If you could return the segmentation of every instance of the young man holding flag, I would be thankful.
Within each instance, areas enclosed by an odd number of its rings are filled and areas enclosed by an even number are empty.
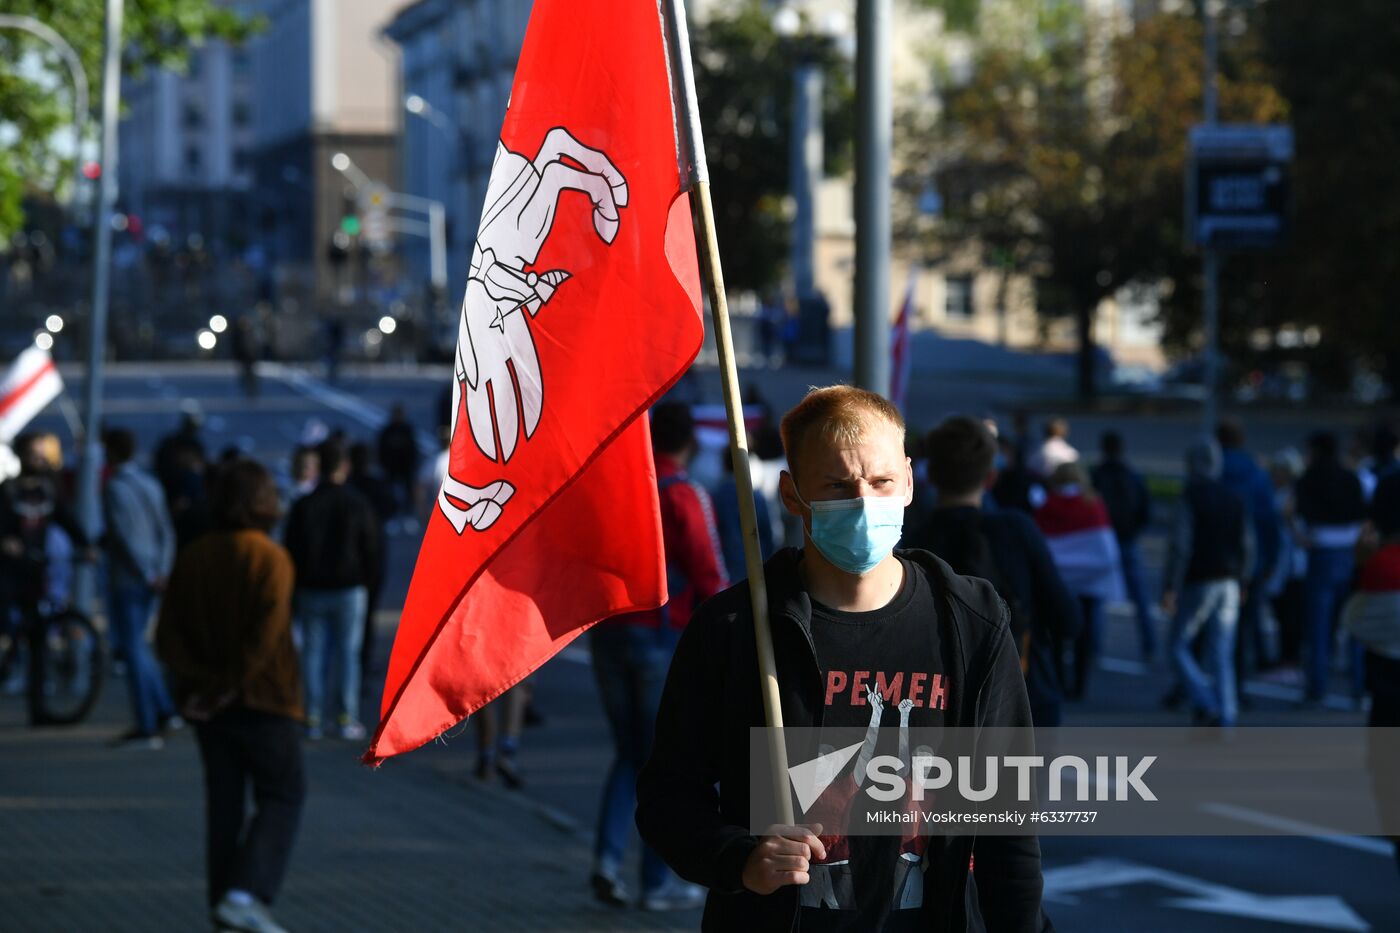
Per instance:
[[[914,727],[1025,727],[1031,724],[1028,701],[1005,605],[986,582],[959,576],[928,552],[893,550],[901,535],[904,509],[912,497],[912,469],[904,450],[904,425],[896,409],[879,395],[841,385],[813,391],[783,419],[782,432],[790,470],[781,477],[783,504],[803,521],[806,547],[777,553],[765,566],[779,691],[785,726],[864,726],[869,719],[868,698],[853,686],[858,671],[934,685],[909,720]],[[898,836],[846,837],[835,827],[776,826],[760,837],[750,833],[750,727],[765,725],[747,582],[700,606],[681,638],[664,690],[651,758],[639,778],[637,822],[643,836],[681,876],[710,888],[703,930],[788,931],[800,915],[802,931],[969,930],[968,887],[973,837],[931,837],[918,872],[919,889],[894,895],[902,841]],[[1037,838],[985,836],[976,840],[976,887],[981,917],[990,933],[1030,933],[1050,928],[1040,909],[1042,878]],[[814,864],[825,862],[829,847],[838,843],[849,852],[852,901],[832,910],[832,898],[803,896]]]

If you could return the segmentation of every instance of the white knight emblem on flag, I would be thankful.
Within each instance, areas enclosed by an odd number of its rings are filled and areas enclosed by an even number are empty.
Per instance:
[[[506,464],[514,454],[521,428],[528,442],[539,425],[544,403],[542,376],[529,322],[571,275],[567,270],[530,271],[551,231],[562,191],[581,190],[591,198],[594,230],[604,243],[612,244],[620,225],[619,209],[628,203],[627,181],[605,154],[582,144],[563,128],[551,129],[533,161],[498,142],[460,314],[453,386],[451,436],[456,439],[464,394],[467,419],[477,448],[492,463]],[[438,498],[439,507],[460,535],[468,525],[482,532],[495,522],[516,489],[502,478],[478,488],[455,475],[460,466],[450,460]]]

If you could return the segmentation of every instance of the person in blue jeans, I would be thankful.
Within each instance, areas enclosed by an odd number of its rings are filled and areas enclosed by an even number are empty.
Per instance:
[[[1187,480],[1172,530],[1164,576],[1163,611],[1172,618],[1171,658],[1181,684],[1192,703],[1198,724],[1233,726],[1239,711],[1234,662],[1235,642],[1243,580],[1249,579],[1254,560],[1253,534],[1244,502],[1218,479],[1221,468],[1221,450],[1212,438],[1192,444],[1186,454]],[[1193,642],[1203,631],[1214,683],[1210,682],[1192,650]]]
[[[160,731],[175,718],[175,709],[162,672],[147,643],[146,633],[158,596],[164,590],[175,556],[175,534],[161,486],[134,462],[135,438],[129,430],[111,429],[104,434],[103,441],[110,474],[103,496],[105,539],[108,555],[108,620],[113,643],[126,660],[128,688],[135,724],[116,740],[122,744],[155,748],[162,746]]]
[[[1297,483],[1295,514],[1308,555],[1304,591],[1307,650],[1305,703],[1321,703],[1329,678],[1333,639],[1340,610],[1351,589],[1355,566],[1354,552],[1368,514],[1361,480],[1341,461],[1338,435],[1325,431],[1314,434],[1308,441],[1309,466]],[[1364,687],[1361,647],[1352,641],[1351,673],[1353,695],[1359,697]]]
[[[360,650],[364,632],[368,590],[379,574],[380,528],[372,504],[348,483],[350,468],[348,452],[341,441],[330,439],[319,445],[320,480],[315,489],[292,504],[283,538],[296,570],[295,617],[302,634],[307,738],[321,739],[326,706],[333,706],[340,738],[358,742],[367,733],[359,718],[360,692]],[[339,687],[335,704],[326,704],[325,673],[329,666]]]
[[[1128,464],[1124,456],[1123,437],[1115,430],[1102,434],[1100,445],[1102,460],[1091,472],[1092,485],[1102,498],[1108,510],[1118,544],[1124,586],[1128,597],[1135,610],[1141,655],[1144,661],[1150,662],[1155,656],[1157,642],[1155,628],[1156,619],[1146,585],[1139,540],[1140,534],[1151,524],[1152,510],[1150,495],[1142,476]]]
[[[590,632],[592,665],[614,744],[614,758],[605,783],[600,809],[591,885],[598,900],[621,907],[630,900],[620,878],[621,865],[633,830],[637,774],[650,755],[657,711],[674,648],[694,606],[728,586],[711,499],[704,488],[690,479],[685,467],[696,450],[693,415],[687,405],[663,402],[652,411],[651,422],[670,600],[660,609],[614,617],[598,624]],[[653,849],[643,847],[640,906],[651,911],[698,907],[704,900],[703,890],[679,881]]]
[[[1244,501],[1257,549],[1254,571],[1243,593],[1235,660],[1237,682],[1255,670],[1270,666],[1272,661],[1264,628],[1264,614],[1269,595],[1269,586],[1281,548],[1281,520],[1276,506],[1274,486],[1269,475],[1246,448],[1246,437],[1243,423],[1233,418],[1224,418],[1217,424],[1216,437],[1222,449],[1221,482]]]

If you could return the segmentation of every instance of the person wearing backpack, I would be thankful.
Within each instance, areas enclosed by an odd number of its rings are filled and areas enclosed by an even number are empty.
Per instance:
[[[1055,726],[1061,723],[1062,686],[1057,663],[1060,647],[1075,640],[1081,625],[1079,606],[1062,579],[1042,534],[1025,512],[1012,509],[986,511],[983,492],[996,481],[997,442],[983,422],[963,415],[947,418],[928,435],[925,447],[929,460],[928,475],[938,494],[938,505],[924,524],[906,539],[906,546],[927,549],[944,560],[958,573],[989,580],[1010,609],[1012,631],[1021,655],[1034,725]]]
[[[1072,647],[1073,673],[1068,685],[1068,697],[1073,700],[1081,699],[1086,693],[1089,671],[1099,655],[1106,604],[1122,598],[1123,592],[1119,555],[1108,512],[1091,483],[1086,470],[1079,463],[1065,463],[1058,466],[1049,481],[1049,495],[1034,517],[1066,585],[1078,600],[1083,623]]]
[[[637,773],[650,754],[661,693],[676,644],[696,605],[729,586],[712,502],[704,487],[692,480],[685,468],[697,450],[693,414],[686,404],[667,402],[653,408],[650,425],[657,476],[669,599],[660,609],[617,616],[600,623],[589,632],[592,666],[614,743],[614,758],[604,788],[597,831],[591,884],[596,898],[615,907],[629,903],[620,876],[626,848],[631,835]],[[678,880],[654,850],[646,846],[641,857],[641,906],[648,910],[697,908],[704,900],[703,890]]]
[[[1124,457],[1123,437],[1117,431],[1107,431],[1101,437],[1100,446],[1102,460],[1091,472],[1091,481],[1108,510],[1114,533],[1118,543],[1124,587],[1135,612],[1139,633],[1140,649],[1143,661],[1149,663],[1153,660],[1156,650],[1155,616],[1145,583],[1144,569],[1138,539],[1151,522],[1151,500],[1143,477],[1128,464]]]
[[[1372,728],[1400,728],[1400,482],[1382,481],[1371,504],[1371,527],[1375,538],[1360,549],[1361,567],[1357,590],[1346,603],[1342,615],[1343,628],[1364,647],[1365,684],[1372,700],[1368,723]],[[1394,788],[1400,785],[1400,756],[1393,741],[1383,741],[1381,732],[1372,732],[1370,764],[1378,811],[1388,827],[1400,826],[1400,806],[1395,805]],[[1393,835],[1396,859],[1400,868],[1400,835]]]

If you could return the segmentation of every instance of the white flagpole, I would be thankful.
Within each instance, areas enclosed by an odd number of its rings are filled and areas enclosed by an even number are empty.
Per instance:
[[[699,241],[698,254],[710,304],[720,366],[751,599],[762,694],[769,733],[769,748],[775,804],[782,824],[795,823],[787,779],[787,754],[780,733],[783,725],[764,574],[741,397],[715,225],[696,94],[684,0],[663,0],[662,10],[668,48],[680,165],[683,182],[692,195]]]

